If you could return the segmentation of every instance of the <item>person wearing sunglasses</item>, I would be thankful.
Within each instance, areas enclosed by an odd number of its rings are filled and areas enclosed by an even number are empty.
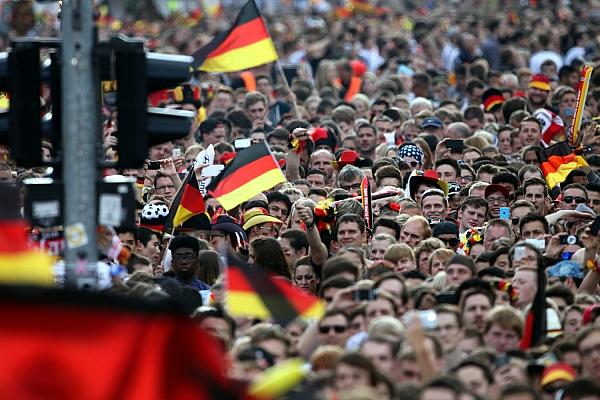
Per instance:
[[[419,147],[414,144],[410,143],[404,143],[398,150],[398,157],[408,164],[412,170],[419,170],[423,168],[423,163],[424,155],[422,151]]]
[[[583,185],[577,184],[572,184],[565,187],[562,192],[562,199],[560,203],[560,210],[575,210],[578,204],[587,204],[589,200],[587,191]]]
[[[330,310],[323,316],[318,325],[318,340],[320,345],[332,345],[344,348],[347,339],[349,335],[349,322],[346,314],[338,310]]]
[[[432,236],[444,242],[447,248],[455,252],[459,243],[459,231],[458,227],[455,223],[448,221],[442,221],[434,227],[432,232]]]

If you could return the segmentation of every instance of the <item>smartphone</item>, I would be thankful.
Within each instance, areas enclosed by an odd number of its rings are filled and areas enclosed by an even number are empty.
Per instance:
[[[423,329],[428,330],[433,330],[437,328],[437,313],[433,310],[425,310],[423,311],[414,311],[405,313],[402,319],[405,326],[409,326],[414,315],[416,314],[419,319]]]
[[[298,72],[300,66],[296,64],[290,64],[286,65],[282,66],[283,73],[287,82],[291,86],[294,79],[295,78],[299,76]]]
[[[234,146],[235,150],[238,150],[250,147],[251,145],[251,139],[247,138],[242,138],[244,139],[236,139],[234,143]]]
[[[219,175],[224,168],[224,165],[220,164],[216,164],[218,165],[212,165],[205,167],[202,171],[202,176],[209,177],[214,177]]]
[[[172,156],[175,157],[180,157],[181,155],[181,149],[177,148],[174,148],[172,151]]]
[[[159,170],[161,166],[159,161],[148,161],[147,165],[149,170]]]
[[[463,140],[459,139],[451,139],[446,141],[446,148],[454,152],[462,152],[464,149],[464,144]]]
[[[444,291],[436,295],[436,300],[438,304],[457,304],[456,293],[455,291]]]
[[[500,207],[499,216],[500,219],[509,220],[510,220],[510,208],[508,207]]]
[[[525,242],[528,243],[532,244],[535,247],[542,251],[544,251],[546,246],[545,241],[544,239],[526,239]]]
[[[376,297],[376,290],[370,289],[357,289],[359,290],[354,290],[351,292],[352,300],[357,301],[370,301],[375,299]]]
[[[560,244],[563,245],[573,245],[577,244],[577,236],[571,235],[564,235],[560,237]]]

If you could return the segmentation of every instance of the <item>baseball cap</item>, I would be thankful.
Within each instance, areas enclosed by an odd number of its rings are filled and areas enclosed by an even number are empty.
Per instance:
[[[421,123],[419,128],[424,129],[430,127],[438,128],[442,128],[443,124],[441,120],[435,117],[426,117]]]

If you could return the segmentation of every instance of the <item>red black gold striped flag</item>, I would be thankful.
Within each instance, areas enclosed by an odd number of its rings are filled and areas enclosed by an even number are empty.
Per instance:
[[[264,191],[270,189],[276,185],[286,181],[278,163],[270,151],[265,142],[260,142],[240,151],[218,176],[213,179],[207,189],[210,194],[216,198],[225,210],[230,210],[247,200]]]
[[[0,282],[14,284],[25,284],[49,286],[53,284],[52,266],[53,260],[51,256],[33,248],[28,241],[26,227],[25,223],[20,220],[5,220],[0,222]]]
[[[231,255],[226,274],[227,290],[226,303],[228,311],[232,316],[242,316],[263,319],[273,318],[275,322],[284,327],[298,317],[321,317],[324,313],[326,307],[320,299],[307,293],[300,289],[293,286],[283,278],[273,277],[262,271],[245,264]]]
[[[580,167],[588,165],[584,158],[576,153],[567,143],[565,140],[542,150],[541,152],[537,152],[538,159],[548,185],[550,189],[554,188],[557,184],[564,182],[570,172]]]
[[[206,211],[205,205],[202,194],[201,194],[194,169],[192,168],[188,173],[173,201],[170,208],[165,225],[165,231],[169,230],[180,225],[193,216],[202,213]]]
[[[193,68],[209,72],[231,72],[244,70],[278,60],[278,55],[267,28],[254,0],[249,0],[241,10],[232,26],[229,30],[218,35],[209,43],[194,54]]]
[[[94,292],[47,289],[27,290],[12,286],[2,286],[0,293],[0,318],[8,323],[0,325],[0,349],[3,369],[11,372],[0,375],[0,389],[3,398],[22,399],[42,398],[50,400],[99,399],[138,399],[151,400],[174,399],[245,399],[239,384],[235,385],[226,376],[227,364],[223,346],[182,313],[176,313],[173,304],[147,301]]]

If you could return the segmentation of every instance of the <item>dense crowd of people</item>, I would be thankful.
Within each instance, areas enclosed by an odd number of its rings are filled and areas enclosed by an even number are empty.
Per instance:
[[[595,121],[600,115],[600,68],[593,71],[576,153],[586,162],[563,164],[558,186],[548,183],[560,165],[542,167],[545,148],[565,140],[575,115],[581,67],[600,65],[599,6],[594,1],[448,2],[408,3],[404,10],[395,4],[354,1],[351,7],[316,1],[308,5],[299,1],[282,4],[297,11],[288,15],[269,15],[267,20],[281,60],[243,73],[212,74],[198,72],[182,87],[153,97],[159,106],[194,111],[197,116],[188,138],[151,147],[144,169],[106,169],[104,174],[137,177],[138,203],[136,226],[114,228],[128,257],[104,251],[103,258],[111,267],[112,281],[106,291],[144,298],[174,297],[181,300],[193,321],[216,337],[230,359],[230,377],[249,383],[259,378],[264,370],[298,356],[311,367],[307,377],[290,392],[288,397],[357,399],[376,398],[436,400],[455,399],[600,399],[600,132]],[[196,215],[172,231],[164,229],[172,202],[191,168],[202,182],[205,165],[194,162],[201,151],[214,146],[214,164],[228,165],[238,152],[258,142],[266,142],[288,180],[228,211],[205,191],[206,213]],[[231,254],[324,300],[327,312],[318,320],[298,319],[283,327],[269,320],[231,317],[224,306],[226,254]],[[123,32],[144,34],[155,51],[192,54],[231,19],[217,16],[196,26],[155,30],[157,23],[124,24]],[[116,160],[119,137],[113,95],[105,93],[103,106],[105,159]],[[0,179],[22,187],[25,179],[45,174],[45,169],[24,170],[10,160],[10,149],[3,149]],[[373,222],[366,218],[359,194],[365,176],[373,194]],[[42,148],[45,161],[54,158],[52,142]],[[545,297],[542,310],[531,310],[539,293]],[[109,23],[101,28],[102,35],[115,27]],[[544,321],[536,334],[533,321]]]

